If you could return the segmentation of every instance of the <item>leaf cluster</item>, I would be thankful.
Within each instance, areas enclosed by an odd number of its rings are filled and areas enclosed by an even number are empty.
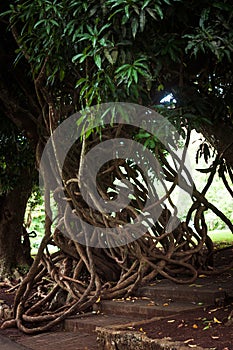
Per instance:
[[[35,82],[44,74],[46,87],[54,97],[56,104],[74,104],[76,109],[107,101],[128,101],[153,106],[159,104],[161,99],[171,92],[177,102],[173,107],[159,112],[169,113],[175,124],[188,125],[192,128],[199,128],[203,123],[212,124],[218,117],[226,121],[232,118],[232,97],[233,17],[233,6],[230,0],[218,1],[146,0],[109,0],[105,1],[57,0],[17,0],[10,3],[10,8],[4,15],[10,17],[10,29],[17,34],[18,54],[16,61],[22,56],[28,57]]]
[[[0,117],[0,178],[0,195],[1,195],[11,190],[14,186],[18,184],[19,178],[21,178],[22,171],[27,168],[34,170],[34,158],[31,151],[31,147],[26,137],[20,132],[17,129],[3,114]]]

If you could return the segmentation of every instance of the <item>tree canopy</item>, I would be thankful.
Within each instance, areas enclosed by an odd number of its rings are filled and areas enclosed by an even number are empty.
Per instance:
[[[11,92],[8,75],[2,71],[0,99],[9,116],[35,144],[38,164],[44,147],[49,136],[67,117],[83,108],[106,102],[132,102],[149,107],[165,116],[181,132],[189,138],[190,129],[202,131],[207,141],[199,153],[209,158],[209,144],[215,148],[218,157],[209,169],[210,175],[208,182],[201,193],[194,187],[192,195],[193,203],[184,222],[180,222],[175,231],[167,232],[166,227],[171,215],[165,205],[158,221],[154,220],[152,231],[129,245],[112,249],[97,249],[84,246],[63,236],[60,228],[70,229],[65,210],[58,211],[59,223],[52,232],[51,217],[46,218],[45,236],[31,270],[19,289],[15,304],[15,316],[12,322],[24,331],[30,333],[45,330],[72,313],[86,310],[100,298],[114,298],[132,294],[139,285],[148,283],[159,275],[180,283],[194,280],[200,272],[211,273],[209,269],[213,255],[213,244],[208,236],[204,215],[205,209],[211,209],[225,221],[232,231],[232,223],[216,208],[206,200],[205,195],[218,168],[232,195],[231,187],[224,176],[227,171],[232,182],[233,149],[232,138],[232,73],[233,33],[232,26],[233,6],[230,0],[221,1],[143,0],[72,1],[61,0],[7,1],[1,24],[6,31],[1,42],[1,59],[10,75],[14,88]],[[177,171],[167,162],[165,153],[148,132],[139,138],[140,130],[124,125],[109,125],[100,132],[94,129],[86,137],[77,141],[69,153],[63,171],[63,183],[66,199],[62,201],[87,221],[102,227],[110,227],[114,222],[120,225],[133,219],[142,211],[148,198],[149,184],[138,181],[138,172],[143,178],[143,173],[126,160],[106,163],[97,180],[98,191],[106,198],[113,199],[116,192],[115,179],[128,180],[134,183],[135,197],[127,208],[116,216],[106,217],[88,209],[80,194],[78,173],[84,152],[97,144],[103,139],[113,139],[120,136],[137,139],[158,155],[167,179],[176,184]],[[168,94],[172,94],[172,103],[168,106],[161,104],[161,100]],[[43,297],[35,291],[43,283],[49,293]],[[50,254],[48,249],[44,251],[49,242],[58,248],[58,252]],[[61,194],[61,188],[55,190],[55,201]],[[51,206],[48,192],[46,196],[47,210]],[[11,57],[4,57],[7,44]],[[177,277],[180,272],[190,277],[185,279]],[[43,309],[43,316],[37,315],[39,309]],[[195,228],[190,227],[191,217]],[[108,175],[113,168],[113,175]]]
[[[53,101],[59,99],[59,108],[68,108],[72,103],[74,109],[78,110],[83,106],[106,101],[130,101],[152,106],[159,104],[162,97],[172,93],[177,102],[177,108],[172,117],[199,128],[204,122],[213,134],[215,128],[211,128],[211,123],[219,123],[231,127],[232,119],[232,6],[229,1],[218,2],[206,1],[201,2],[193,1],[141,1],[111,0],[98,3],[94,1],[18,1],[11,5],[10,18],[12,31],[19,46],[16,61],[22,56],[29,61],[33,79],[37,86],[43,86],[44,94],[40,98],[43,105],[51,96]],[[216,134],[216,143],[219,138]],[[61,114],[66,114],[62,109]]]

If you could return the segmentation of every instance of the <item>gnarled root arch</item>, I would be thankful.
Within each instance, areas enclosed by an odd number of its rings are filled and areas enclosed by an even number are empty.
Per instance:
[[[213,244],[207,233],[207,228],[204,215],[206,209],[211,209],[224,220],[233,231],[232,225],[229,221],[220,211],[207,201],[203,193],[198,192],[195,185],[192,193],[193,203],[188,213],[185,221],[178,221],[173,230],[168,230],[169,223],[173,215],[163,202],[159,202],[161,213],[158,220],[145,216],[145,226],[150,221],[150,227],[137,239],[121,246],[109,246],[98,248],[82,245],[76,240],[72,238],[72,222],[66,209],[69,205],[74,213],[94,227],[111,228],[129,223],[137,217],[138,213],[142,212],[148,197],[148,183],[144,173],[129,161],[122,159],[117,159],[107,162],[99,172],[96,186],[102,198],[111,200],[116,194],[117,190],[116,181],[128,180],[134,185],[134,196],[126,208],[113,215],[107,216],[89,208],[80,193],[78,172],[76,161],[81,159],[82,145],[76,144],[72,149],[67,157],[63,170],[64,188],[58,188],[54,190],[54,198],[59,205],[58,210],[57,225],[52,224],[50,209],[50,193],[45,192],[45,197],[47,213],[45,228],[45,235],[33,264],[28,274],[23,281],[17,292],[14,308],[14,319],[4,322],[3,327],[15,325],[24,332],[29,334],[46,331],[66,318],[71,315],[84,312],[92,309],[93,304],[100,300],[126,297],[134,294],[138,287],[149,283],[158,277],[167,278],[177,283],[192,283],[197,277],[199,273],[211,273],[215,271],[212,265]],[[168,180],[172,185],[172,189],[177,186],[177,172],[171,167],[163,153],[158,148],[157,152],[165,175],[164,180]],[[104,133],[104,138],[113,138],[117,135],[130,135],[130,131],[123,127],[119,130],[119,126],[110,128]],[[85,147],[89,148],[98,143],[99,135],[95,134],[86,142]],[[171,191],[167,190],[167,197],[170,201]],[[51,246],[57,249],[50,254]],[[177,209],[173,206],[174,214]],[[154,193],[155,199],[158,194]]]

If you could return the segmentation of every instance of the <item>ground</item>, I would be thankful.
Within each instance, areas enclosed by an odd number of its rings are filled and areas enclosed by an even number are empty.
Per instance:
[[[143,333],[150,338],[155,339],[167,337],[174,341],[182,341],[189,347],[195,349],[196,345],[217,350],[233,350],[233,299],[229,298],[222,301],[217,305],[209,306],[187,312],[180,312],[176,316],[168,317],[153,321],[153,323],[146,323],[133,329]],[[211,289],[215,286],[227,286],[232,290],[233,288],[233,271],[231,270],[220,275],[206,278],[201,278],[202,284]],[[7,287],[3,283],[0,287],[0,305],[9,306],[13,305],[14,295],[14,290],[10,294]],[[230,263],[233,257],[233,247],[223,252],[218,258],[218,262],[222,267]],[[16,329],[8,329],[4,330],[0,330],[0,333],[5,335],[12,339],[18,339],[22,337],[31,337],[24,335]],[[91,338],[87,336],[82,338],[82,343],[78,349],[91,349],[90,344]],[[232,313],[232,323],[230,316]],[[60,331],[57,329],[52,332]]]
[[[231,302],[229,305],[218,307],[210,307],[201,310],[181,313],[174,318],[168,318],[159,320],[159,321],[143,325],[144,326],[136,329],[146,334],[150,338],[157,339],[167,337],[171,338],[171,340],[176,340],[181,341],[188,345],[190,348],[199,346],[221,350],[233,350],[233,324],[227,326],[227,322],[229,322],[228,317],[233,308],[233,304]]]

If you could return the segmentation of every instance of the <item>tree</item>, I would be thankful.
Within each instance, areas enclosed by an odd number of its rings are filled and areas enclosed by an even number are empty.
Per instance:
[[[30,254],[30,244],[28,235],[23,225],[26,206],[28,199],[32,191],[33,181],[35,177],[33,163],[28,142],[19,132],[12,122],[2,114],[0,119],[1,127],[1,131],[0,136],[1,144],[0,167],[1,171],[0,182],[0,205],[1,209],[0,226],[0,274],[1,278],[12,276],[14,268],[18,267],[20,269],[25,268],[31,265],[32,261]]]
[[[35,127],[31,119],[31,117],[36,105],[36,99],[32,102],[32,93],[28,94],[25,92],[31,90],[31,82],[22,76],[22,71],[24,71],[24,64],[20,64],[14,69],[15,50],[17,46],[7,31],[5,21],[1,21],[0,25],[1,29],[5,34],[0,43],[1,80],[0,107],[0,142],[1,146],[0,157],[0,167],[1,171],[0,180],[0,205],[1,209],[0,228],[0,273],[1,279],[12,277],[15,268],[21,269],[21,273],[31,265],[32,261],[30,254],[30,243],[28,235],[24,226],[24,217],[27,201],[37,180],[36,176],[34,151],[38,137],[35,133]]]
[[[208,143],[214,147],[218,154],[215,162],[209,170],[210,178],[203,191],[193,190],[193,202],[185,222],[180,223],[177,229],[171,232],[165,232],[171,214],[164,205],[159,220],[153,223],[153,234],[149,233],[129,245],[112,249],[98,249],[85,246],[62,235],[61,227],[69,231],[68,219],[63,208],[66,202],[60,199],[61,189],[54,187],[58,210],[59,223],[51,234],[50,193],[45,193],[47,209],[45,236],[33,265],[18,292],[15,305],[15,321],[19,328],[28,333],[45,330],[57,323],[71,313],[86,310],[100,298],[120,297],[131,294],[141,284],[147,283],[159,274],[181,283],[185,282],[176,275],[180,272],[190,275],[189,281],[195,279],[200,271],[208,272],[209,258],[203,255],[205,250],[212,256],[212,243],[207,234],[204,212],[207,208],[212,210],[224,220],[233,232],[232,224],[221,212],[205,199],[205,195],[217,170],[222,174],[228,188],[232,192],[225,176],[227,171],[232,181],[232,166],[233,162],[231,137],[232,131],[232,6],[230,1],[215,2],[207,1],[132,0],[82,1],[28,1],[18,0],[11,4],[5,15],[9,19],[11,33],[5,34],[10,37],[11,49],[18,45],[16,61],[28,72],[26,81],[34,84],[34,90],[26,88],[28,103],[26,108],[28,117],[23,119],[14,112],[12,118],[18,123],[31,123],[24,128],[38,141],[37,160],[39,164],[46,140],[61,122],[74,112],[103,102],[116,101],[134,102],[154,109],[165,115],[188,139],[190,130],[194,128],[203,132],[208,141],[200,151],[208,160],[209,150]],[[177,171],[168,164],[161,144],[148,133],[143,133],[137,128],[130,128],[125,125],[109,125],[102,129],[94,128],[75,143],[68,155],[62,172],[65,195],[73,210],[93,224],[103,227],[110,226],[114,222],[120,225],[135,218],[136,214],[142,211],[148,197],[149,185],[137,181],[138,173],[143,174],[139,169],[126,160],[107,162],[98,175],[97,182],[99,193],[111,200],[117,192],[114,179],[129,180],[134,184],[135,198],[125,210],[107,219],[104,215],[89,211],[84,200],[80,196],[78,174],[82,166],[82,156],[103,138],[112,139],[122,136],[138,140],[158,155],[167,180],[176,183]],[[32,291],[41,283],[45,274],[52,276],[52,282],[43,282],[50,291],[44,299],[35,293],[38,302],[34,305],[33,297],[26,302]],[[171,92],[174,98],[172,108],[163,108],[160,103],[161,99]],[[60,248],[56,254],[43,253],[49,242]],[[192,216],[194,221],[195,231],[188,225]],[[44,310],[43,316],[37,317],[37,311]],[[33,329],[33,322],[41,323]],[[9,92],[3,79],[4,90]],[[81,114],[80,123],[85,122]],[[113,174],[109,175],[110,169],[114,169]],[[56,300],[52,305],[47,301]],[[23,107],[19,100],[17,106]]]

